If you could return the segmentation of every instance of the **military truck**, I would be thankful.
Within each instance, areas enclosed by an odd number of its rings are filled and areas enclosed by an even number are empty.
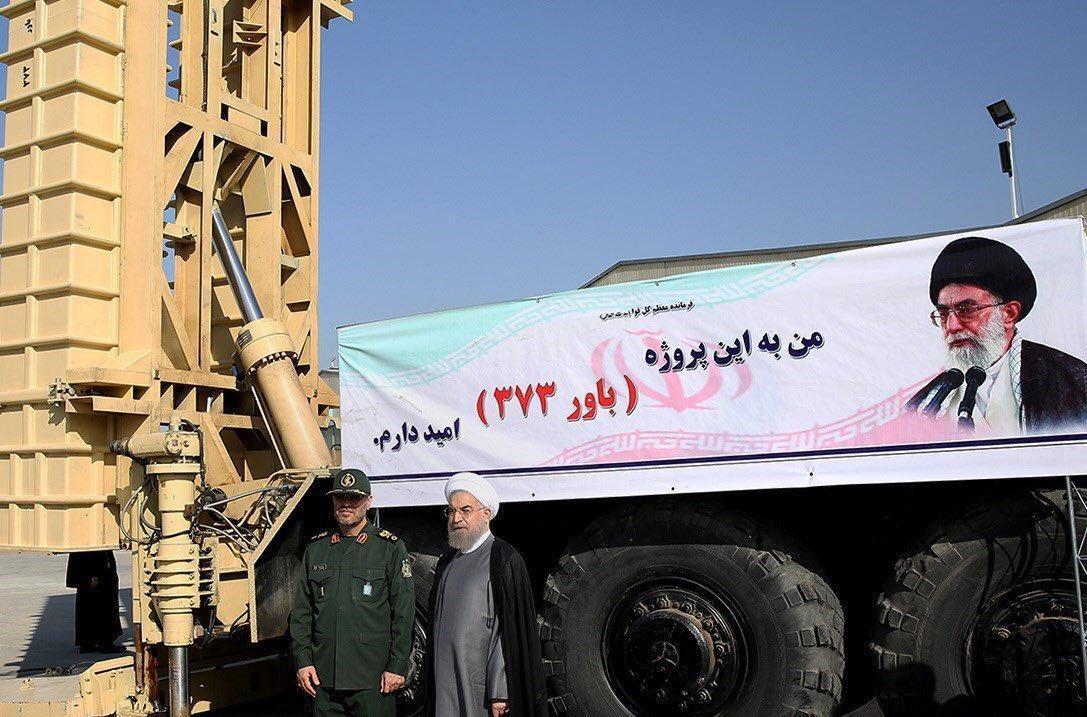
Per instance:
[[[472,469],[492,479],[504,501],[496,530],[521,548],[537,581],[546,672],[554,711],[574,715],[833,715],[876,694],[886,714],[1054,715],[1084,709],[1080,617],[1065,482],[1087,466],[1087,341],[1084,224],[1078,216],[863,245],[777,250],[784,258],[750,263],[717,256],[720,268],[599,285],[546,296],[343,327],[338,331],[344,462],[371,472],[383,519],[417,551],[416,574],[424,583],[444,540],[434,510],[450,473]]]

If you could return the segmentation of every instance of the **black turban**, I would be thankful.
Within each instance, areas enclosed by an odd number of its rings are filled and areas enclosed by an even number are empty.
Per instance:
[[[932,268],[929,291],[931,302],[936,305],[940,291],[949,284],[965,284],[977,286],[1000,296],[1003,301],[1017,301],[1023,306],[1019,319],[1023,318],[1031,311],[1037,296],[1037,287],[1035,278],[1030,268],[1019,254],[1006,244],[983,237],[965,237],[951,242],[941,251]]]

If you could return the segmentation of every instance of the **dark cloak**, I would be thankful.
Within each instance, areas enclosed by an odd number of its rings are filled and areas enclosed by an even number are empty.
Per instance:
[[[1040,344],[1024,340],[1022,344],[1020,379],[1025,425],[1030,430],[1083,429],[1087,420],[1087,365],[1081,360],[1056,349]]]
[[[527,568],[522,558],[510,544],[496,537],[492,549],[490,561],[490,574],[495,601],[495,608],[501,629],[500,636],[506,667],[506,676],[510,714],[519,717],[549,717],[534,598]],[[433,629],[428,633],[428,642],[423,668],[427,689],[426,716],[431,717],[453,717],[449,715],[436,716],[433,681]],[[441,556],[437,564],[429,599],[429,612],[432,625],[437,594],[443,573],[456,551],[451,549]]]
[[[120,619],[117,566],[112,551],[89,551],[69,554],[66,577],[66,587],[76,588],[75,623],[75,645],[84,648],[105,648],[111,646],[122,633]]]

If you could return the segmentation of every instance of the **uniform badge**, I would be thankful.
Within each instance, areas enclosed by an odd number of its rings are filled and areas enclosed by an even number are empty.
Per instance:
[[[312,568],[313,571],[322,571],[327,569],[327,564],[314,564]]]
[[[403,578],[408,579],[412,579],[412,570],[411,563],[409,559],[404,559],[402,562],[401,573]]]
[[[368,582],[363,585],[363,595],[368,597],[372,595],[373,591],[373,587],[371,583]]]
[[[341,486],[345,488],[349,488],[354,486],[356,482],[356,478],[351,473],[345,473],[341,478]]]

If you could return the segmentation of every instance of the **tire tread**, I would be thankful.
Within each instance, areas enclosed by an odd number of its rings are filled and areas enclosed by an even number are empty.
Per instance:
[[[804,663],[804,670],[786,668],[783,677],[800,689],[804,696],[797,705],[782,705],[782,714],[827,717],[834,713],[841,698],[844,672],[844,613],[839,600],[817,571],[808,568],[816,563],[794,540],[748,516],[707,501],[694,503],[669,497],[627,505],[597,519],[583,534],[571,540],[559,561],[557,570],[548,576],[543,600],[541,633],[551,695],[562,695],[550,701],[555,712],[588,716],[571,693],[565,678],[563,629],[565,608],[599,566],[611,558],[613,552],[647,539],[683,540],[687,538],[714,536],[757,582],[780,586],[772,605],[789,625],[788,661]]]

